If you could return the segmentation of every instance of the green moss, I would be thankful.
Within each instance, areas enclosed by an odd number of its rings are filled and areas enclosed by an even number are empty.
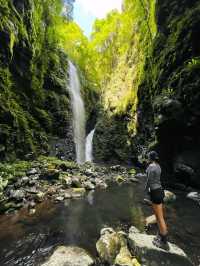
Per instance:
[[[0,50],[0,117],[1,121],[0,130],[0,143],[1,147],[0,156],[1,160],[13,160],[17,157],[21,158],[30,153],[38,154],[48,152],[49,147],[47,143],[49,136],[54,135],[59,136],[61,131],[63,136],[64,129],[68,124],[63,123],[69,120],[69,103],[66,99],[68,98],[66,87],[67,57],[59,46],[55,28],[57,24],[57,20],[60,15],[61,5],[60,1],[47,0],[43,1],[39,0],[32,1],[28,0],[24,6],[24,12],[19,11],[12,0],[5,1],[0,0],[0,11],[1,15],[0,28],[1,43]],[[49,95],[53,95],[56,101],[49,103],[48,100]],[[55,123],[60,120],[59,128]]]
[[[113,50],[112,62],[116,60],[116,64],[111,69],[111,73],[109,73],[109,78],[103,85],[103,94],[102,99],[103,111],[100,116],[101,123],[96,126],[99,127],[103,127],[105,131],[102,136],[102,130],[99,128],[96,130],[95,139],[96,152],[109,157],[114,159],[127,160],[134,157],[135,149],[134,138],[137,133],[137,121],[138,91],[141,84],[145,77],[145,64],[151,55],[153,42],[157,34],[156,13],[156,0],[146,1],[130,1],[128,0],[124,2],[124,7],[121,17],[121,24],[118,25],[117,37],[111,43],[111,49],[117,41],[119,46],[124,48],[114,51]],[[155,75],[153,65],[149,71],[151,78]],[[107,121],[108,117],[113,122],[108,125]],[[100,156],[96,154],[97,160]],[[113,124],[119,124],[115,127]],[[108,142],[110,143],[108,145],[104,144]],[[130,29],[127,33],[127,28]]]

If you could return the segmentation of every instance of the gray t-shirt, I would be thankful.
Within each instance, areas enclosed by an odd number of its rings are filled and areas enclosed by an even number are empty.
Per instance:
[[[147,180],[145,189],[156,190],[154,189],[162,188],[160,177],[161,177],[161,168],[159,164],[155,163],[151,163],[148,167],[146,171],[147,176]]]

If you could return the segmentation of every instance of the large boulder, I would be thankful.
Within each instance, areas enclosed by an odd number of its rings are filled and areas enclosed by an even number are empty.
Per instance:
[[[101,236],[97,243],[96,244],[96,248],[100,258],[102,259],[102,261],[106,262],[112,265],[116,257],[119,252],[121,247],[120,238],[118,234],[111,228],[105,228],[101,230]]]
[[[90,266],[94,265],[94,261],[90,255],[83,249],[78,247],[71,247],[59,246],[54,252],[47,262],[41,265],[44,266]]]
[[[99,256],[103,262],[108,263],[105,265],[128,266],[140,266],[140,264],[135,257],[133,257],[127,245],[127,234],[122,231],[117,232],[115,231],[111,228],[105,228],[101,230],[101,236],[96,245],[96,246]]]
[[[145,259],[145,265],[148,266],[159,266],[161,265],[170,266],[174,265],[179,266],[192,266],[191,262],[187,256],[184,251],[177,246],[171,243],[169,243],[169,249],[168,251],[157,247],[152,244],[152,242],[155,236],[151,235],[144,234],[139,232],[134,228],[130,228],[128,237],[129,245],[133,251],[135,255],[144,261]]]
[[[200,177],[199,179],[200,173],[200,166],[199,168],[200,162],[200,151],[198,150],[198,146],[196,146],[196,147],[188,151],[188,150],[185,151],[180,154],[178,154],[174,161],[174,165],[173,165],[175,173],[176,178],[187,186],[192,186],[196,188],[200,188]]]

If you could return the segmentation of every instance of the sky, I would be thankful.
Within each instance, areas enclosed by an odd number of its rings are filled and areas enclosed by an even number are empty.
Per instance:
[[[92,26],[95,19],[97,18],[101,18],[105,17],[108,12],[114,9],[122,10],[121,9],[122,0],[76,0],[74,6],[74,19],[81,27],[84,31],[85,34],[89,37],[90,34],[92,30]]]

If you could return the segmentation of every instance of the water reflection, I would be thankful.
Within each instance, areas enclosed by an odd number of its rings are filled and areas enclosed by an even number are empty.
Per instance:
[[[24,210],[14,215],[0,216],[0,265],[5,266],[24,265],[29,266],[38,265],[52,250],[57,245],[75,245],[85,248],[93,254],[96,255],[95,244],[99,237],[99,233],[102,227],[111,226],[115,229],[127,228],[132,224],[143,230],[144,222],[144,216],[152,214],[150,208],[141,204],[143,196],[141,189],[135,189],[134,185],[124,185],[122,186],[113,186],[106,190],[91,192],[83,199],[67,200],[59,204],[54,204],[50,202],[45,202],[38,206],[35,216],[31,216]],[[196,259],[200,245],[199,241],[200,237],[200,228],[199,223],[200,215],[197,211],[197,206],[189,200],[181,198],[177,202],[167,209],[167,218],[170,228],[170,233],[174,236],[172,240],[183,248]],[[188,238],[191,244],[192,245],[188,245]]]

